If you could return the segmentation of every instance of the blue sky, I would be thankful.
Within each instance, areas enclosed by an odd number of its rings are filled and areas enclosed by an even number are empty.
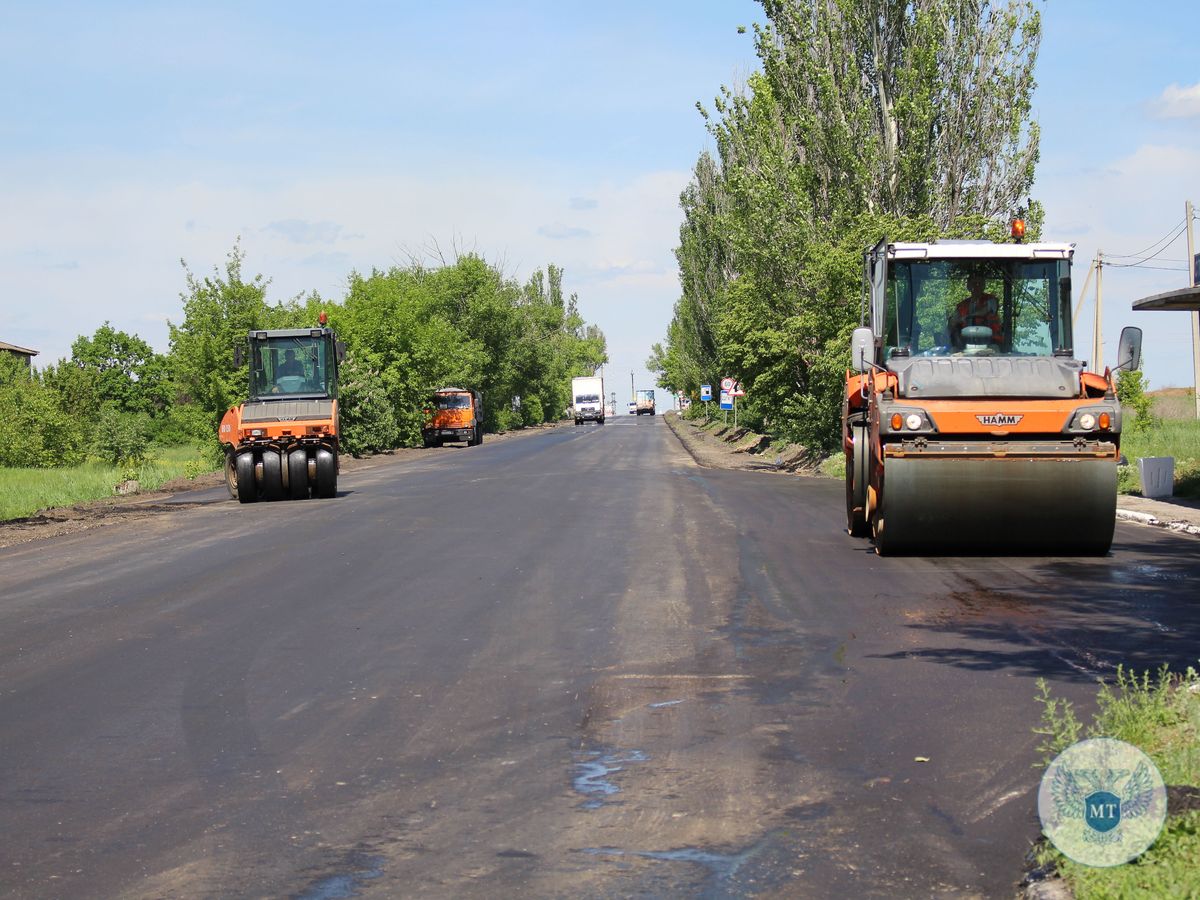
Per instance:
[[[651,383],[642,367],[651,343],[662,338],[679,290],[672,253],[680,218],[677,201],[696,155],[711,144],[695,107],[755,68],[752,37],[736,28],[763,18],[755,2],[718,2],[510,3],[207,4],[41,3],[0,9],[0,291],[4,312],[0,339],[41,350],[43,365],[69,353],[71,340],[108,320],[166,350],[166,320],[180,318],[181,257],[200,273],[219,263],[240,235],[248,269],[272,277],[271,297],[283,299],[311,289],[340,300],[347,272],[400,263],[438,247],[479,251],[520,279],[549,261],[561,265],[585,315],[608,334],[614,385]],[[1036,196],[1048,205],[1047,237],[1078,242],[1077,285],[1097,247],[1125,254],[1149,244],[1182,220],[1184,199],[1200,200],[1200,95],[1200,56],[1185,4],[1052,3],[1047,4],[1035,111],[1044,132]],[[1107,270],[1104,324],[1110,355],[1122,323],[1146,328],[1146,369],[1153,386],[1192,383],[1187,316],[1128,312],[1132,299],[1183,284],[1183,271]],[[1089,346],[1091,311],[1084,309],[1077,346]],[[1183,260],[1182,240],[1165,257]]]

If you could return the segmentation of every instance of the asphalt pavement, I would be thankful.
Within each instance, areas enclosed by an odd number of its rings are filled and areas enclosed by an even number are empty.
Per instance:
[[[344,475],[335,499],[240,505],[214,492],[151,517],[0,550],[0,895],[28,897],[906,896],[1011,894],[1036,834],[1036,678],[1088,710],[1097,680],[1117,666],[1195,665],[1200,636],[1197,540],[1121,521],[1108,557],[876,557],[868,542],[844,535],[843,486],[831,480],[698,468],[659,418],[627,418],[469,448],[431,450]]]

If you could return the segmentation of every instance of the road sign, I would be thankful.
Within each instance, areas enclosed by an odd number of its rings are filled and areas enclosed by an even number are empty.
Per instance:
[[[712,397],[712,388],[710,384],[702,384],[700,390],[700,399],[703,401],[711,401]]]
[[[735,382],[729,394],[733,397],[740,397],[745,396],[745,391],[740,382]]]
[[[722,390],[720,393],[720,409],[725,410],[729,410],[734,408],[733,399],[728,391]]]
[[[735,379],[728,377],[722,379],[721,384],[722,391],[728,391],[732,390],[735,384]]]

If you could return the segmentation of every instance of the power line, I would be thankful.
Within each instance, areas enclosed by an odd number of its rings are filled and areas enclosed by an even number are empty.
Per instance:
[[[1116,254],[1104,253],[1105,257],[1124,258],[1142,257],[1156,247],[1160,248],[1152,255],[1145,258],[1153,258],[1165,250],[1186,231],[1186,221],[1181,220],[1177,225],[1173,226],[1166,236],[1156,241],[1148,247],[1135,253],[1127,254]]]

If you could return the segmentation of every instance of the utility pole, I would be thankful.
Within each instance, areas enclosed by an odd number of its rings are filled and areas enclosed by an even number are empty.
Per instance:
[[[1092,361],[1093,371],[1099,373],[1103,372],[1102,323],[1102,284],[1103,252],[1098,249],[1096,265],[1096,295]]]
[[[634,378],[634,370],[631,370],[631,402],[636,402],[636,394]]]
[[[1190,314],[1191,322],[1193,361],[1193,382],[1196,418],[1200,421],[1200,309]],[[1193,287],[1197,284],[1195,247],[1193,226],[1194,210],[1191,200],[1185,202],[1185,216],[1187,240],[1187,256],[1188,286]]]

